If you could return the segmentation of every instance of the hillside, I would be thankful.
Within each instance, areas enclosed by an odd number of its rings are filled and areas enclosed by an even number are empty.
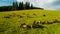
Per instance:
[[[4,12],[0,12],[0,34],[60,34],[60,23],[49,24],[44,24],[44,26],[48,27],[43,29],[43,30],[39,28],[35,29],[28,29],[28,30],[20,28],[20,25],[23,23],[27,23],[25,24],[31,25],[35,19],[37,21],[42,21],[42,22],[46,20],[50,21],[49,22],[53,19],[56,19],[60,22],[60,11],[56,10],[42,10],[36,9],[38,10],[35,9],[33,10],[20,10],[16,11]],[[46,16],[43,16],[44,15]]]

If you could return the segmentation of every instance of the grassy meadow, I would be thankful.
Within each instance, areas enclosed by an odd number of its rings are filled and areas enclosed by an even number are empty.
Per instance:
[[[42,22],[46,20],[50,21],[49,22],[53,19],[58,19],[56,20],[60,21],[60,11],[56,10],[43,10],[36,9],[32,10],[20,10],[16,11],[4,12],[0,12],[0,34],[60,34],[60,23],[48,24],[44,24],[44,26],[48,27],[43,29],[38,28],[34,29],[33,28],[31,29],[26,29],[20,28],[20,25],[23,23],[27,23],[25,24],[31,25],[35,19],[37,21],[42,21]],[[10,17],[8,18],[3,18],[6,16]],[[45,14],[47,16],[42,16]],[[20,14],[21,18],[19,16]]]

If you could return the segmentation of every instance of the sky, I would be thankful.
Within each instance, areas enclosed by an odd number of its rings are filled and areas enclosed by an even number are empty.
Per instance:
[[[0,0],[0,6],[4,6],[13,5],[11,4],[17,0]]]
[[[34,5],[32,6],[41,7],[45,9],[56,10],[60,10],[60,0],[0,0],[0,6],[3,6],[12,5],[12,2],[18,1],[16,2],[22,2],[23,1],[25,3],[27,1],[31,3],[32,4]]]

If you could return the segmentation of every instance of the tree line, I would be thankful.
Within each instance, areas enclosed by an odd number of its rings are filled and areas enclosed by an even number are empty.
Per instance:
[[[34,7],[33,4],[28,3],[30,2],[26,2],[25,5],[23,2],[17,3],[18,2],[14,2],[13,1],[12,6],[1,6],[0,8],[0,12],[3,11],[9,11],[20,10],[32,9],[40,9],[45,10],[42,8]]]

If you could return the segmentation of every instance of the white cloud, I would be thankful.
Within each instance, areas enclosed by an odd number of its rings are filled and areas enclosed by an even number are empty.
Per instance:
[[[39,7],[43,7],[43,8],[47,5],[45,4],[49,4],[55,1],[56,0],[29,0],[30,2],[31,3],[35,6]]]
[[[46,3],[51,3],[57,0],[46,0],[48,2]]]
[[[17,2],[23,2],[25,0],[17,0]]]
[[[46,9],[53,10],[59,10],[60,9],[60,5],[58,5],[54,6],[46,7]]]
[[[55,1],[57,0],[16,0],[19,2],[23,2],[21,1],[26,2],[27,1],[33,4],[33,5],[37,7],[41,7],[47,9],[52,9],[50,8],[51,6],[50,5]]]

